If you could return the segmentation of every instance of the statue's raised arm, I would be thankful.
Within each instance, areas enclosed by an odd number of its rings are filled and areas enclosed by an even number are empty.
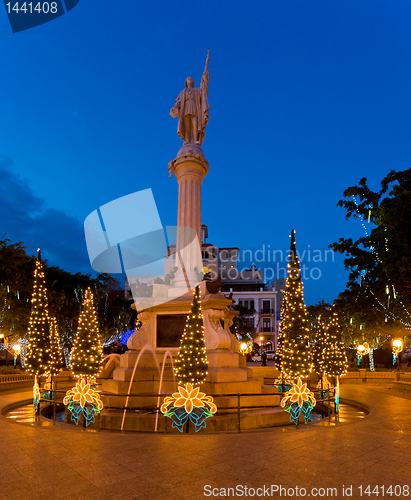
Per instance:
[[[178,134],[183,140],[185,144],[193,143],[201,146],[204,140],[205,132],[205,128],[208,122],[209,116],[208,91],[209,73],[208,69],[209,61],[209,51],[207,51],[206,64],[201,80],[200,88],[194,88],[194,79],[190,77],[186,78],[185,87],[180,93],[173,108],[170,111],[171,116],[178,117]]]

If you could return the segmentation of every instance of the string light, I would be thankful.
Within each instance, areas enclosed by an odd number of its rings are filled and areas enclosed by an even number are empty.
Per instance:
[[[301,378],[299,378],[297,383],[292,386],[290,390],[286,392],[285,396],[281,401],[281,405],[290,415],[290,420],[297,425],[299,420],[300,413],[303,412],[306,424],[311,418],[311,412],[316,403],[314,395],[308,388],[306,383],[303,384]]]
[[[99,413],[104,408],[98,392],[96,392],[94,388],[83,379],[81,379],[73,388],[68,390],[63,400],[63,404],[66,405],[71,413],[71,418],[77,426],[82,413],[86,427],[94,421],[94,416]]]
[[[331,318],[328,324],[328,328],[325,329],[325,341],[323,353],[323,360],[322,364],[323,370],[327,375],[339,377],[344,375],[348,370],[348,361],[344,346],[341,340],[340,329],[337,312],[333,311]]]
[[[85,293],[77,331],[76,335],[73,342],[73,347],[71,353],[71,366],[74,376],[85,379],[88,381],[94,381],[102,369],[102,365],[103,353],[96,312],[94,306],[94,295],[89,287]]]
[[[391,302],[395,301],[399,303],[408,317],[411,318],[411,315],[405,306],[391,281],[389,276],[387,276],[388,283],[385,288],[387,299],[387,304],[385,305],[377,298],[372,290],[368,286],[370,292],[373,297],[374,301],[378,303],[381,309],[374,304],[374,307],[380,312],[385,311],[385,322],[387,322],[389,318],[400,323],[407,329],[411,329],[411,324],[396,314],[388,310]],[[353,194],[352,198],[354,202],[356,211],[361,221],[361,224],[368,239],[370,236],[364,223],[364,217],[360,210],[355,196]],[[371,252],[377,262],[382,266],[383,263],[375,247],[370,245]],[[360,287],[362,278],[365,278],[366,270],[360,270]],[[388,250],[388,239],[386,236],[384,242],[386,253]],[[371,205],[369,205],[368,219],[368,223],[370,223]],[[393,300],[391,300],[391,289],[392,287]],[[367,296],[367,290],[364,291],[365,295]],[[387,229],[385,226],[384,230],[386,233]],[[357,298],[358,300],[358,293]]]
[[[201,310],[199,294],[199,287],[197,286],[194,292],[194,296],[189,315],[188,315],[183,335],[181,341],[178,356],[175,365],[175,373],[179,383],[180,384],[189,382],[194,385],[200,384],[205,381],[208,371],[208,362],[204,337],[203,316]]]
[[[175,373],[180,385],[177,393],[165,398],[161,407],[161,412],[167,417],[171,418],[173,422],[172,427],[182,432],[185,423],[189,421],[194,423],[196,432],[206,427],[205,420],[214,414],[218,410],[211,397],[199,391],[199,387],[194,387],[205,381],[208,371],[208,363],[204,338],[203,317],[200,304],[199,287],[197,286],[194,292],[194,296],[181,341],[178,355],[175,365]]]
[[[217,412],[217,407],[213,401],[213,397],[199,391],[199,387],[193,388],[192,384],[187,383],[185,387],[180,386],[177,393],[172,394],[172,397],[166,396],[161,407],[161,412],[167,417],[171,418],[173,422],[172,427],[178,429],[181,433],[185,424],[189,419],[195,426],[196,433],[202,428],[206,428],[205,420]]]
[[[295,241],[295,231],[293,230],[291,236],[290,252],[288,266],[288,273],[284,298],[285,304],[282,310],[283,317],[280,326],[281,330],[280,334],[282,344],[280,356],[280,363],[282,376],[286,378],[293,379],[308,377],[312,367],[310,352],[308,322],[306,309],[303,297],[303,288],[300,271],[300,266],[296,250]]]
[[[28,330],[28,338],[29,342],[27,347],[26,362],[26,370],[35,376],[48,375],[50,370],[51,353],[49,321],[47,295],[45,283],[45,277],[41,259],[40,249],[38,249],[38,256],[34,276],[33,292],[31,301],[32,305]]]

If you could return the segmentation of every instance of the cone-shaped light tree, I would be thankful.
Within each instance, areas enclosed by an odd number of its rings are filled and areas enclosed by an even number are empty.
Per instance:
[[[193,386],[201,384],[206,378],[207,374],[208,366],[204,336],[203,317],[200,304],[199,291],[198,285],[194,292],[194,297],[188,317],[182,338],[177,359],[175,363],[175,371],[179,384],[191,383]]]
[[[47,375],[50,369],[51,353],[51,347],[49,323],[48,311],[47,292],[45,284],[45,276],[41,258],[40,248],[38,254],[34,276],[34,282],[31,303],[31,312],[29,321],[28,334],[29,343],[27,347],[26,362],[26,370],[35,376],[35,385],[37,382],[37,376]]]
[[[50,376],[56,376],[60,372],[64,365],[62,350],[60,347],[60,341],[58,329],[57,322],[55,317],[51,317],[49,321],[50,329],[50,342],[51,348],[50,371]]]
[[[285,312],[283,333],[284,337],[284,344],[281,357],[282,372],[285,377],[291,379],[295,379],[307,377],[311,370],[312,365],[309,341],[309,333],[307,313],[303,298],[303,287],[301,277],[299,260],[296,252],[295,237],[295,231],[293,230],[291,236],[291,240],[285,296],[287,303]]]
[[[335,402],[336,414],[339,410],[339,395],[340,391],[339,386],[339,377],[345,374],[348,369],[348,360],[341,338],[340,329],[337,312],[333,311],[329,319],[328,326],[326,330],[327,336],[325,346],[323,352],[323,363],[324,373],[335,377]]]
[[[285,336],[284,338],[285,322],[287,302],[287,295],[285,294],[283,298],[281,309],[280,321],[279,334],[277,342],[277,345],[275,357],[275,364],[278,369],[282,372],[282,358]]]
[[[341,339],[339,322],[337,313],[333,311],[328,323],[328,328],[326,331],[326,339],[323,352],[323,370],[327,375],[339,377],[345,374],[348,369],[348,362],[346,353]]]
[[[322,317],[320,315],[317,322],[317,327],[315,331],[314,344],[312,347],[312,358],[313,366],[315,373],[321,377],[324,372],[324,359],[323,354],[326,344],[328,337],[325,329],[325,325]]]
[[[102,364],[103,352],[101,338],[99,332],[97,317],[94,305],[94,295],[89,287],[85,293],[77,331],[73,344],[71,355],[71,366],[73,374],[78,377],[86,379],[89,382],[93,382],[102,368]]]

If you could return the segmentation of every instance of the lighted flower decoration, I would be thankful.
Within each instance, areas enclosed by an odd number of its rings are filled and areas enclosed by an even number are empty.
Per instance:
[[[185,387],[180,386],[177,392],[165,398],[161,407],[161,411],[166,417],[170,417],[173,421],[172,427],[177,429],[183,433],[183,427],[189,418],[194,423],[196,432],[206,427],[205,420],[209,417],[216,413],[217,409],[212,397],[205,394],[199,391],[199,387],[194,388],[191,383],[187,383]]]
[[[77,424],[79,418],[82,412],[87,426],[94,421],[94,415],[103,409],[103,404],[99,395],[92,386],[83,379],[81,379],[72,389],[68,390],[63,400],[64,405],[68,406],[68,410],[72,413],[71,419]]]
[[[285,411],[289,412],[291,421],[297,425],[301,411],[303,412],[306,424],[310,419],[311,411],[316,404],[316,401],[313,393],[308,389],[307,384],[302,382],[301,378],[299,378],[297,383],[292,386],[290,390],[286,392],[285,396],[281,402],[281,407],[285,408]]]
[[[274,383],[279,392],[286,392],[290,390],[294,383],[291,379],[285,377],[281,377],[277,379],[276,379]]]

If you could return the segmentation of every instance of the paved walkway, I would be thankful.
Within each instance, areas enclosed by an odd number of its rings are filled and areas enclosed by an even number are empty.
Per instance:
[[[362,402],[372,408],[369,416],[356,422],[329,427],[313,424],[308,427],[272,429],[238,433],[187,435],[96,433],[53,427],[32,427],[12,423],[4,418],[0,419],[1,442],[0,451],[0,499],[84,499],[198,500],[208,498],[221,498],[224,491],[229,498],[236,498],[231,490],[220,490],[239,486],[238,495],[243,492],[243,498],[252,497],[253,489],[267,487],[264,497],[264,490],[256,490],[254,498],[270,498],[271,484],[293,489],[294,496],[302,496],[303,490],[296,491],[296,487],[306,489],[306,497],[318,494],[310,488],[337,488],[338,496],[330,490],[317,492],[324,498],[343,498],[343,487],[353,486],[352,498],[376,498],[376,494],[366,495],[364,491],[367,485],[380,486],[378,498],[405,498],[403,486],[411,484],[411,396],[397,390],[364,385],[341,385],[341,397]],[[30,395],[22,392],[18,394],[0,394],[0,407]],[[382,485],[387,490],[390,485],[397,485],[397,495],[382,494]],[[285,491],[274,493],[272,498],[291,498]],[[362,497],[358,488],[361,484],[364,488]],[[211,495],[211,488],[217,488]]]

